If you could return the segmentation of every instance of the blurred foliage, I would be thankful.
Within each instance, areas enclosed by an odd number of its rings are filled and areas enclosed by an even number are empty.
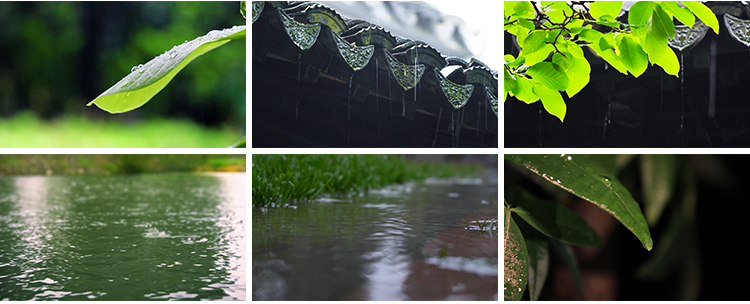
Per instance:
[[[21,111],[30,110],[40,117],[48,119],[61,114],[107,116],[98,109],[84,105],[130,72],[131,67],[144,63],[174,46],[214,30],[245,24],[244,18],[238,11],[238,2],[56,2],[0,2],[0,53],[0,117],[8,117]],[[157,95],[154,101],[130,115],[114,116],[107,119],[125,119],[159,117],[173,117],[188,118],[207,125],[229,125],[244,131],[246,107],[246,76],[245,60],[246,48],[245,43],[234,43],[218,49],[209,56],[201,56],[170,83],[171,88]]]
[[[45,174],[50,175],[55,174],[72,175],[83,174],[100,175],[186,171],[222,171],[245,172],[246,155],[149,155],[138,155],[134,154],[118,155],[95,154],[93,155],[0,155],[0,175],[10,175],[29,174],[34,175]]]
[[[364,193],[369,189],[382,187],[411,180],[419,180],[431,177],[446,177],[475,175],[483,170],[484,166],[467,164],[406,161],[402,155],[253,155],[252,163],[253,207],[281,207],[293,202],[312,200],[324,194],[351,194]]]
[[[232,144],[242,135],[239,130],[226,127],[220,128],[205,128],[191,121],[183,119],[152,119],[145,121],[119,123],[103,119],[91,119],[66,115],[49,121],[41,121],[29,112],[24,112],[8,119],[0,119],[0,145],[4,148],[66,148],[70,147],[89,148],[143,148],[226,147]]]

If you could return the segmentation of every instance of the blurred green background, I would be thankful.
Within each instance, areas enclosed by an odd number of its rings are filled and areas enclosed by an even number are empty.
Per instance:
[[[129,73],[132,67],[146,62],[174,46],[203,35],[212,30],[247,24],[239,11],[239,1],[221,2],[57,2],[0,2],[0,147],[66,147],[127,146],[226,147],[245,134],[246,104],[246,45],[243,40],[229,43],[196,59],[174,78],[169,85],[144,106],[129,113],[113,115],[86,104]],[[195,133],[195,138],[167,144],[159,142],[158,138],[168,139],[175,129]],[[112,133],[96,134],[120,143],[101,143],[86,129],[104,127],[113,129]],[[148,132],[156,141],[128,140],[132,136],[139,137]],[[70,120],[77,121],[64,135],[59,130],[61,125],[70,125]],[[176,128],[164,127],[164,121],[174,122],[180,126]],[[89,137],[88,142],[76,143],[78,137]],[[145,129],[133,129],[133,125],[150,126]],[[194,124],[198,128],[184,127],[184,123]],[[152,120],[160,123],[150,127]]]

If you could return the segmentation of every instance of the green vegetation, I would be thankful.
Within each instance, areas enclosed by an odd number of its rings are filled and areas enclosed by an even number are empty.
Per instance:
[[[77,175],[81,174],[100,175],[142,173],[161,172],[184,172],[199,171],[203,172],[220,171],[226,171],[245,172],[246,156],[242,155],[142,155],[133,154],[116,155],[97,154],[92,155],[0,155],[0,175],[19,175],[23,174],[36,175],[44,174],[49,175]]]
[[[505,260],[505,300],[520,300],[528,289],[528,299],[537,300],[541,294],[550,265],[550,250],[560,257],[571,273],[578,288],[579,297],[583,300],[580,270],[571,246],[602,246],[606,243],[587,222],[562,202],[570,202],[573,195],[606,211],[634,235],[646,250],[655,249],[634,273],[637,279],[659,281],[678,270],[682,271],[681,280],[675,286],[682,289],[681,299],[695,299],[697,295],[696,286],[700,285],[700,264],[695,223],[697,197],[695,169],[685,157],[671,155],[573,155],[505,155],[505,159],[515,170],[506,170],[504,220]],[[661,227],[667,227],[661,234],[655,247],[650,231],[661,222]],[[643,202],[644,213],[638,203],[636,197]]]
[[[92,120],[81,117],[66,116],[49,122],[39,120],[32,113],[27,112],[6,120],[0,120],[0,144],[6,148],[68,148],[72,147],[99,148],[146,148],[211,147],[226,147],[236,142],[242,135],[239,131],[230,129],[210,129],[187,120],[159,119],[153,119],[126,124],[109,120]]]
[[[411,180],[419,180],[431,177],[469,176],[480,171],[481,167],[469,165],[462,165],[447,163],[430,163],[406,161],[401,155],[253,155],[252,162],[252,201],[254,207],[279,207],[292,203],[312,200],[324,194],[349,194],[364,193],[369,189],[382,187]]]
[[[685,8],[674,1],[643,1],[635,3],[630,7],[627,24],[616,20],[622,8],[623,1],[570,2],[560,1],[505,1],[504,6],[504,30],[515,36],[522,50],[516,58],[510,54],[505,54],[504,79],[504,101],[509,94],[528,104],[541,100],[546,111],[563,121],[566,113],[566,104],[561,94],[564,90],[570,99],[589,83],[591,69],[582,49],[584,45],[594,54],[600,57],[622,74],[638,77],[645,71],[649,64],[661,66],[667,74],[676,76],[680,70],[680,64],[674,52],[668,45],[668,40],[675,37],[674,19],[692,28],[698,19],[713,29],[715,33],[719,32],[718,22],[714,13],[702,3],[690,1],[681,1]]]
[[[158,93],[186,66],[194,59],[233,40],[246,38],[246,26],[242,25],[220,30],[213,30],[202,36],[173,47],[145,64],[141,64],[132,68],[131,73],[115,84],[92,101],[87,104],[87,106],[95,104],[103,110],[113,114],[128,112],[140,107],[150,100]],[[240,12],[244,18],[246,14],[245,1],[240,1]],[[231,147],[245,147],[244,139]]]

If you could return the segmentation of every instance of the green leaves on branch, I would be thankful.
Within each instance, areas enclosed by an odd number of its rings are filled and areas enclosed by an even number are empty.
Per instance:
[[[674,18],[692,28],[697,18],[718,33],[718,22],[714,14],[703,3],[682,1],[683,7],[676,2],[664,1],[643,1],[633,4],[629,10],[627,24],[616,20],[622,9],[622,1],[596,1],[587,5],[557,1],[530,2],[520,1],[505,1],[504,6],[504,30],[515,36],[522,50],[517,59],[506,54],[504,101],[511,95],[528,104],[541,100],[549,113],[564,121],[567,106],[561,94],[553,91],[565,91],[570,99],[583,89],[590,80],[590,66],[583,54],[582,47],[586,46],[619,72],[637,77],[643,74],[649,65],[658,65],[669,75],[678,76],[680,65],[676,55],[667,42],[675,36]],[[610,28],[603,32],[592,28],[596,24]]]

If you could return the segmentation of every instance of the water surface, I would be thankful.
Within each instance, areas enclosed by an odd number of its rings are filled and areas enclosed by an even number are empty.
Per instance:
[[[211,299],[245,300],[245,173],[197,174],[175,173],[171,174],[146,174],[108,177],[96,176],[42,176],[0,177],[0,300],[132,300]]]
[[[327,198],[289,208],[262,210],[253,208],[253,300],[496,300],[498,291],[498,245],[496,231],[477,231],[478,225],[471,223],[468,231],[464,221],[497,219],[498,211],[497,170],[489,170],[482,178],[441,180],[431,179],[425,182],[393,186],[353,198]]]

